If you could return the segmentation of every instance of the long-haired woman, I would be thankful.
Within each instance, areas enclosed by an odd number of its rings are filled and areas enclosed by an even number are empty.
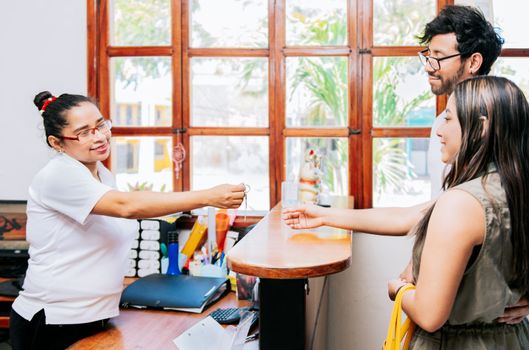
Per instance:
[[[406,292],[403,298],[403,310],[419,326],[409,349],[446,349],[529,349],[529,323],[526,319],[516,324],[497,323],[497,318],[501,316],[506,306],[513,304],[529,291],[529,185],[529,106],[523,92],[511,81],[498,77],[478,77],[461,82],[448,100],[446,122],[437,130],[442,144],[442,159],[453,166],[444,181],[445,192],[425,215],[417,227],[414,249],[414,274],[417,290]],[[390,285],[391,295],[403,284],[394,280]]]

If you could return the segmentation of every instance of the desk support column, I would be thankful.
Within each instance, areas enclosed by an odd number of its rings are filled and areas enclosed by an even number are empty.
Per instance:
[[[259,286],[260,318],[259,322],[260,332],[260,350],[266,350],[277,349],[304,350],[305,342],[305,279],[271,279],[261,278]]]

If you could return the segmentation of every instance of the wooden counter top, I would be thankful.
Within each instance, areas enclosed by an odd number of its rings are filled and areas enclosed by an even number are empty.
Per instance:
[[[227,254],[229,267],[234,271],[245,274],[263,278],[282,279],[295,279],[321,276],[339,272],[347,268],[351,262],[352,246],[352,234],[344,230],[322,227],[316,229],[298,230],[292,230],[281,221],[281,204],[278,204],[236,245]],[[353,197],[336,197],[332,203],[333,207],[346,208],[353,208]]]
[[[251,304],[247,301],[237,301],[235,293],[231,292],[216,303],[207,308],[203,313],[197,314],[173,311],[128,309],[120,310],[120,316],[109,320],[109,329],[81,340],[72,345],[68,350],[128,350],[132,349],[139,350],[178,350],[173,339],[220,307],[224,308],[233,307],[245,307]]]

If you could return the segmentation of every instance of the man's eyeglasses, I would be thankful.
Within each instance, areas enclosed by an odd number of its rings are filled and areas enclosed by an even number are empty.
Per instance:
[[[452,55],[440,58],[432,57],[429,54],[429,49],[426,49],[419,52],[418,53],[420,60],[423,65],[429,64],[431,68],[435,71],[439,71],[441,69],[441,65],[440,62],[444,60],[462,55],[463,55],[463,53],[459,53]]]
[[[84,144],[90,141],[93,137],[97,131],[103,134],[109,134],[112,127],[112,122],[109,120],[104,120],[99,124],[95,127],[85,129],[78,133],[75,137],[65,136],[60,136],[61,139],[74,140],[78,141],[80,144]]]

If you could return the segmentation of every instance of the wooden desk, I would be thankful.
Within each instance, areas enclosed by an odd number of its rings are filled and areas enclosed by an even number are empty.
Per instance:
[[[248,301],[237,301],[235,293],[231,292],[216,303],[212,305],[201,314],[196,314],[172,311],[144,310],[126,309],[121,311],[119,316],[109,321],[109,329],[105,331],[79,341],[68,349],[73,350],[127,350],[131,349],[138,350],[142,349],[149,350],[173,350],[178,349],[172,340],[181,334],[190,327],[208,315],[217,308],[238,307],[250,306]]]
[[[246,235],[244,239],[231,249],[227,256],[229,268],[237,272],[260,277],[259,293],[260,309],[260,349],[305,349],[305,287],[307,278],[327,275],[345,270],[351,264],[352,236],[346,231],[324,227],[308,230],[292,230],[281,221],[281,206],[278,204]],[[353,197],[339,197],[334,200],[333,207],[353,208]]]
[[[68,349],[73,350],[126,350],[131,349],[138,350],[142,349],[149,350],[173,350],[178,349],[172,340],[199,321],[204,318],[217,308],[240,307],[250,306],[250,301],[238,301],[234,292],[230,292],[214,304],[210,305],[203,313],[199,314],[171,311],[154,310],[122,309],[119,316],[110,320],[108,330],[78,341]],[[0,316],[0,328],[9,328],[9,316]],[[0,296],[0,303],[12,303],[15,298]],[[136,278],[125,278],[124,286],[133,282]],[[0,277],[0,282],[8,280]]]

